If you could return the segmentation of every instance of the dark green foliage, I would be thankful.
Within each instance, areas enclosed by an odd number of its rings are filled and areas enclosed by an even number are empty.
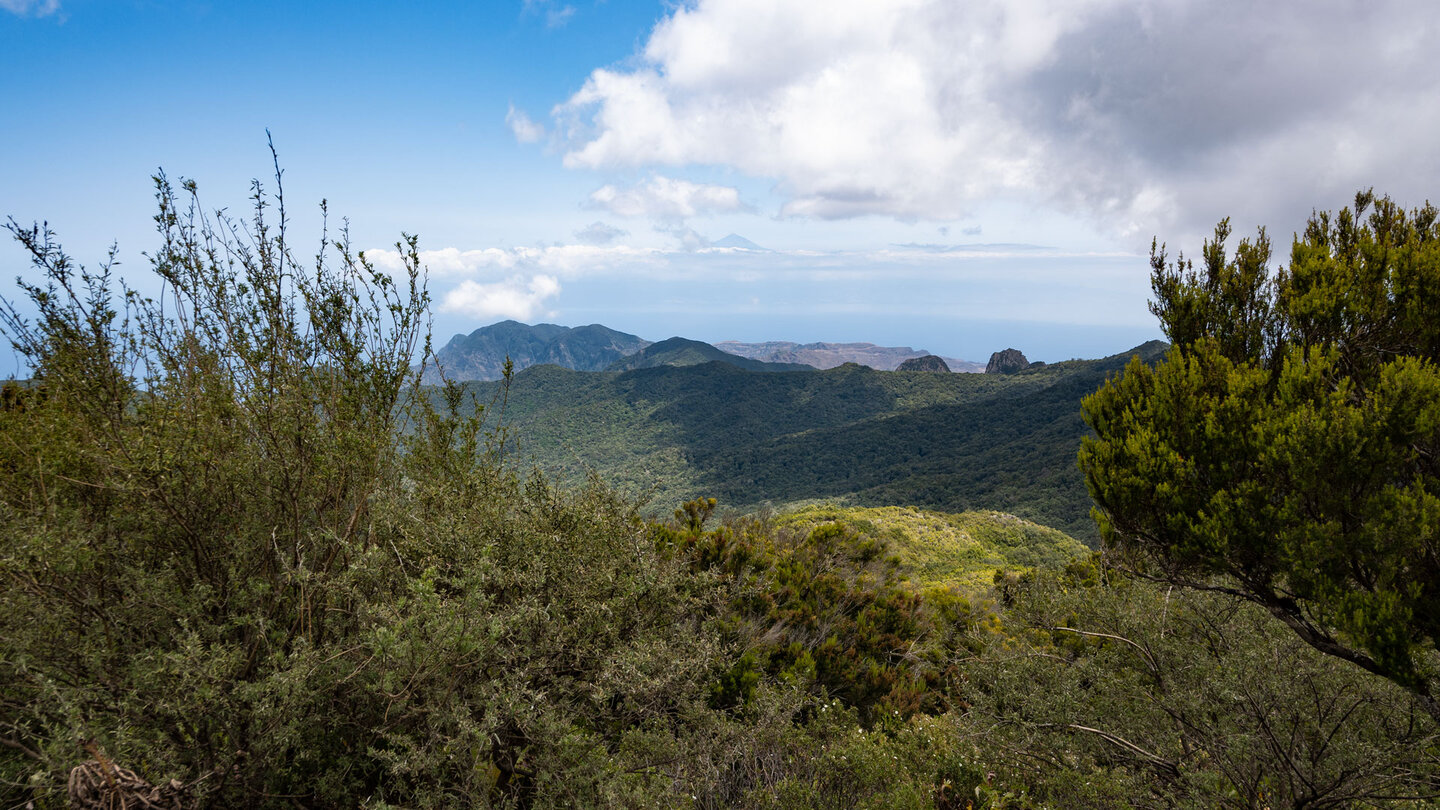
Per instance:
[[[1080,454],[1105,540],[1154,577],[1223,588],[1263,606],[1312,646],[1412,689],[1440,719],[1440,661],[1434,650],[1440,635],[1440,375],[1440,308],[1440,229],[1433,206],[1407,213],[1393,202],[1364,193],[1337,215],[1317,214],[1292,246],[1290,267],[1271,274],[1266,264],[1271,251],[1264,231],[1226,258],[1227,222],[1205,246],[1202,270],[1183,260],[1170,265],[1162,248],[1152,254],[1155,311],[1176,346],[1155,369],[1137,363],[1085,401],[1086,417],[1097,433]]]

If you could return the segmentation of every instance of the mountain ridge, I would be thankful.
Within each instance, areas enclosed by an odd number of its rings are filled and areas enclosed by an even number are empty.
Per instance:
[[[787,371],[816,371],[813,367],[803,364],[776,363],[757,360],[725,352],[710,344],[676,336],[652,344],[632,354],[617,360],[604,370],[609,371],[627,371],[664,366],[687,366],[713,362],[726,363],[748,371],[774,372]]]
[[[456,334],[435,356],[446,378],[459,382],[501,379],[507,357],[517,371],[536,365],[553,364],[579,371],[600,371],[621,358],[641,350],[652,344],[648,340],[598,324],[570,327],[545,323],[529,325],[512,320],[505,320],[475,330],[468,335]],[[423,383],[439,382],[440,374],[433,368],[426,368]]]
[[[666,359],[656,360],[653,353],[627,364],[620,362],[654,345],[653,341],[597,324],[570,327],[549,323],[529,325],[513,320],[504,320],[453,336],[435,355],[444,378],[459,382],[496,380],[502,377],[507,357],[515,372],[537,365],[551,364],[578,371],[624,370],[652,365],[687,365],[718,360],[754,370],[784,370],[829,369],[853,363],[884,371],[896,370],[908,360],[929,356],[939,357],[950,372],[977,373],[987,369],[984,363],[942,356],[907,346],[882,346],[867,342],[824,342],[765,341],[753,343],[731,340],[711,344],[680,337],[667,339],[689,341],[685,344],[668,346]],[[431,385],[442,379],[441,371],[427,366],[422,382]],[[754,367],[743,361],[756,361],[767,365]]]
[[[767,362],[785,362],[806,364],[824,370],[851,362],[886,371],[897,369],[905,360],[930,355],[929,351],[908,347],[887,347],[867,342],[824,342],[800,343],[792,341],[767,341],[755,343],[728,340],[713,344],[718,348],[729,353]],[[971,373],[984,371],[985,364],[951,357],[941,357],[951,371]]]

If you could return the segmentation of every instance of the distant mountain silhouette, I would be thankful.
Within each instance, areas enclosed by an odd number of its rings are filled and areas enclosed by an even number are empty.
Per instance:
[[[735,233],[731,233],[712,243],[712,247],[731,248],[738,248],[757,251],[766,251],[767,249]]]
[[[500,379],[507,356],[517,371],[534,365],[553,364],[580,371],[597,371],[650,345],[650,341],[597,324],[571,328],[552,324],[528,325],[510,319],[475,330],[468,335],[456,335],[436,354],[446,377],[458,381]],[[439,376],[433,369],[427,369],[425,382],[438,382]]]
[[[828,369],[852,362],[879,370],[896,370],[905,360],[928,355],[927,351],[904,347],[884,347],[865,342],[838,343],[820,342],[802,344],[789,341],[772,341],[757,343],[745,343],[737,341],[724,341],[714,345],[723,351],[767,362],[801,363],[821,369]],[[944,356],[943,360],[952,372],[982,372],[986,364]]]

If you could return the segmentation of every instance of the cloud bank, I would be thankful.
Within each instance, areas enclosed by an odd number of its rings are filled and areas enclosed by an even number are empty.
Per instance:
[[[663,220],[680,220],[694,216],[750,210],[740,199],[738,190],[732,187],[696,183],[657,175],[638,185],[624,189],[608,184],[598,189],[590,195],[589,205],[622,217],[647,217]]]
[[[807,0],[697,0],[660,21],[633,63],[593,71],[580,90],[553,111],[568,167],[582,169],[718,165],[777,181],[783,215],[824,218],[873,215],[955,221],[991,199],[1019,200],[1082,215],[1113,234],[1132,237],[1170,229],[1200,233],[1227,214],[1245,231],[1251,223],[1292,228],[1313,207],[1335,207],[1368,185],[1417,205],[1440,182],[1440,152],[1432,144],[1440,125],[1440,82],[1432,44],[1440,38],[1440,18],[1427,0],[1281,2],[1257,4],[1246,0],[901,0],[838,0],[818,6]],[[684,204],[647,189],[611,190],[595,201],[616,212]]]
[[[527,279],[519,276],[488,284],[467,279],[445,294],[438,308],[440,312],[462,315],[475,318],[496,318],[528,321],[542,311],[546,301],[557,295],[561,289],[558,280],[549,275],[536,275]]]
[[[663,250],[617,245],[569,244],[531,247],[491,248],[464,250],[452,247],[419,251],[419,258],[428,278],[443,281],[460,277],[475,277],[499,272],[530,271],[564,275],[578,275],[590,272],[638,268],[662,260]],[[386,249],[365,250],[365,257],[378,268],[397,274],[404,271],[403,259],[397,251]]]

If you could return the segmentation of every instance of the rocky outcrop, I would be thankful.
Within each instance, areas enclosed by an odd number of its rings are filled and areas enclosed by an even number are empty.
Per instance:
[[[992,354],[984,373],[1013,374],[1026,369],[1031,365],[1023,353],[1013,348],[1009,348]]]
[[[897,370],[902,371],[938,372],[950,373],[950,368],[941,357],[933,355],[924,355],[924,356],[907,359],[900,364]]]

